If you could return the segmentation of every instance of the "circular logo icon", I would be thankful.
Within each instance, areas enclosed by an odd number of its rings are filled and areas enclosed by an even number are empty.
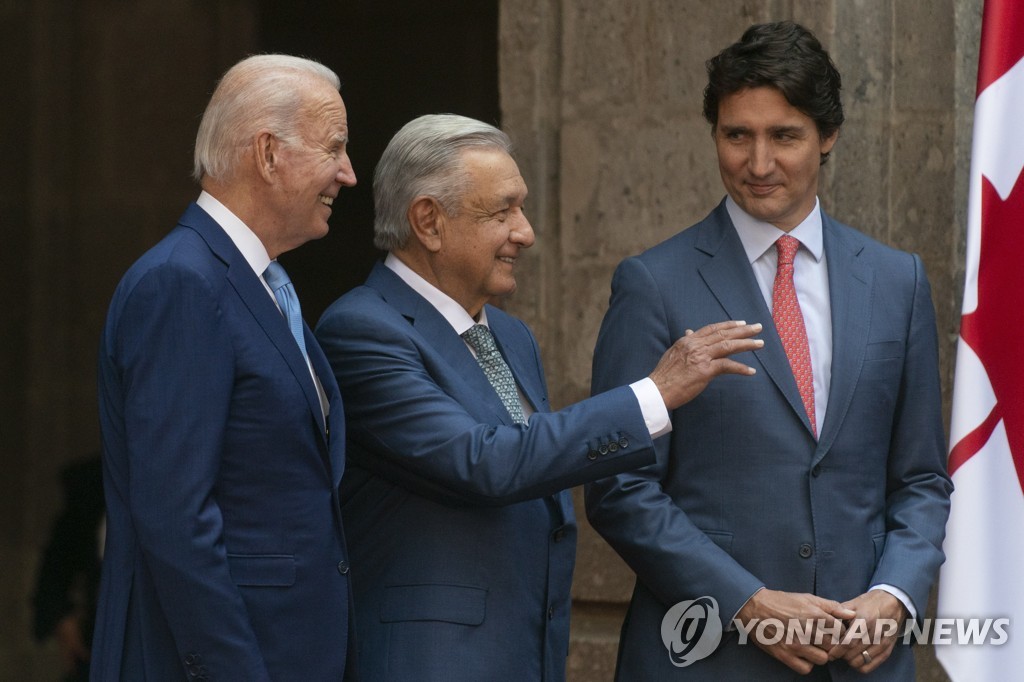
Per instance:
[[[722,638],[723,628],[719,614],[717,602],[714,598],[705,596],[697,599],[679,602],[668,610],[661,624],[661,636],[673,665],[677,667],[686,667],[697,661],[704,659],[717,648]]]

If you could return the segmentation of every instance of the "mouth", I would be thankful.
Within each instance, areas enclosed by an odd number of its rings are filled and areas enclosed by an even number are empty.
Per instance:
[[[508,256],[499,256],[497,259],[502,262],[506,263],[513,267],[517,259],[516,257]]]
[[[334,198],[326,195],[320,194],[318,198],[321,203],[329,207],[333,206]]]
[[[758,196],[765,196],[771,194],[780,185],[776,184],[763,184],[747,183],[747,186],[751,194]]]

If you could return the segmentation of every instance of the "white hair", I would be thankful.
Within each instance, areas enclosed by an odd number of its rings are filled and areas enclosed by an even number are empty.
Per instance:
[[[493,126],[471,118],[450,114],[436,114],[418,117],[401,128],[390,141],[376,167],[373,186],[375,206],[374,245],[386,252],[404,247],[411,235],[406,213],[417,196],[434,196],[449,215],[456,216],[466,189],[467,178],[460,153],[469,148],[495,148],[511,154],[511,141],[505,133]]]
[[[299,115],[310,81],[324,81],[336,90],[340,89],[340,79],[331,69],[313,60],[282,54],[252,55],[241,61],[226,72],[218,84],[204,113],[197,134],[194,155],[193,177],[200,182],[205,175],[222,181],[230,178],[253,135],[261,128],[267,128],[287,146],[299,142],[298,124],[301,119]]]

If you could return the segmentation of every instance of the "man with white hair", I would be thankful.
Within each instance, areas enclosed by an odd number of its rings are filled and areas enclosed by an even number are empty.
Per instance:
[[[569,636],[570,587],[575,554],[576,528],[569,487],[653,462],[653,440],[667,424],[667,411],[691,399],[719,373],[747,374],[750,370],[727,355],[759,347],[758,326],[726,321],[697,330],[671,347],[649,377],[551,413],[538,346],[526,324],[487,303],[516,289],[515,260],[534,243],[534,232],[523,211],[527,188],[511,155],[509,137],[492,126],[460,116],[430,115],[413,120],[394,136],[378,164],[374,180],[376,245],[390,253],[371,273],[366,283],[335,302],[320,320],[316,330],[345,396],[350,466],[342,483],[343,514],[352,544],[352,574],[361,678],[369,680],[521,681],[564,679]]]
[[[276,257],[326,233],[332,205],[342,187],[356,184],[347,151],[347,116],[336,74],[316,62],[283,55],[262,55],[242,60],[223,76],[206,110],[196,140],[194,174],[203,191],[172,231],[129,269],[115,292],[101,342],[99,380],[107,534],[91,672],[93,680],[341,680],[350,661],[349,570],[336,490],[344,467],[344,417],[338,388],[325,358],[300,313],[298,299]]]

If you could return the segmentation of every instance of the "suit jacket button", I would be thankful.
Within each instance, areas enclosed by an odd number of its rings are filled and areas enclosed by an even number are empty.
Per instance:
[[[600,455],[604,455],[608,454],[610,447],[608,444],[601,444],[598,449],[598,451]]]
[[[629,447],[629,443],[628,439],[624,436],[619,439],[618,443],[619,447],[624,449]]]
[[[801,545],[799,549],[799,553],[800,557],[805,558],[809,558],[813,555],[813,550],[811,545],[806,543]]]
[[[811,473],[812,477],[817,477],[821,474],[821,469],[820,465],[816,465],[812,468]]]
[[[341,575],[347,575],[350,569],[349,565],[347,561],[343,560],[338,563],[337,569]]]
[[[554,607],[550,605],[547,612],[547,616],[549,620],[553,620],[554,616]]]
[[[559,527],[553,532],[552,536],[552,540],[556,543],[560,542],[566,538],[567,532],[565,527]]]
[[[614,453],[618,451],[619,447],[618,443],[616,441],[612,441],[608,446],[608,451],[612,453]]]
[[[587,455],[588,459],[592,461],[597,459],[598,457],[598,451],[596,450],[590,450]]]

